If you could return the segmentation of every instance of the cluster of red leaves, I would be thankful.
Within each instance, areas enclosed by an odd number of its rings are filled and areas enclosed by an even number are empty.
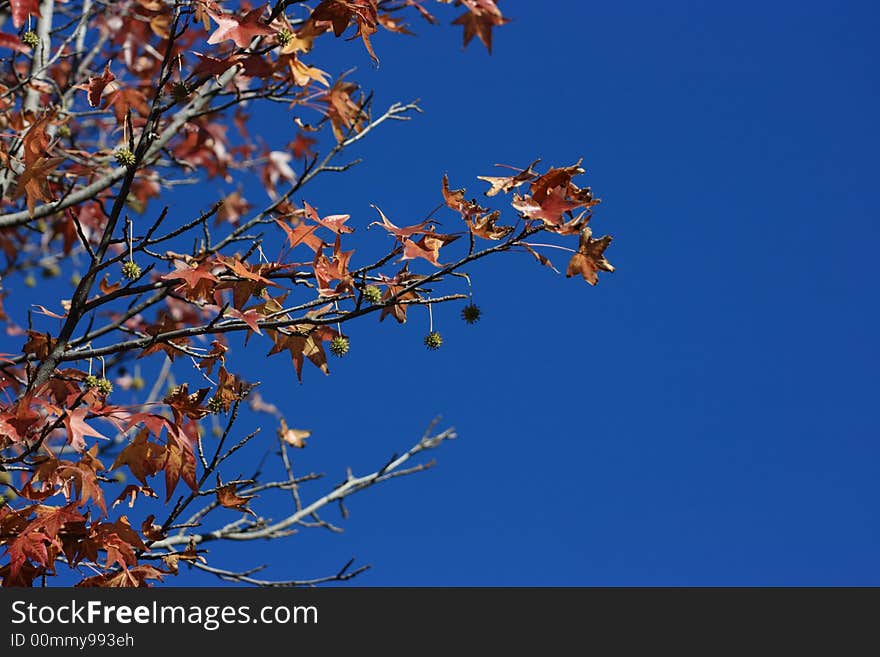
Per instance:
[[[199,560],[194,548],[165,556],[162,569],[139,562],[139,555],[166,534],[151,514],[133,527],[126,516],[110,519],[112,508],[126,502],[132,515],[144,498],[158,498],[156,479],[163,479],[166,506],[180,488],[195,495],[211,473],[199,449],[207,415],[231,411],[252,388],[227,369],[227,331],[263,336],[269,354],[289,355],[299,381],[306,361],[328,374],[327,343],[342,337],[337,324],[345,310],[406,322],[409,305],[433,302],[426,286],[473,255],[478,239],[527,250],[546,265],[550,261],[523,239],[539,230],[579,240],[566,272],[596,285],[599,271],[614,271],[603,255],[612,238],[593,239],[589,223],[596,198],[573,180],[584,171],[579,164],[537,172],[537,162],[508,176],[486,177],[488,198],[507,193],[520,223],[504,225],[501,210],[486,208],[442,177],[442,201],[463,223],[463,229],[444,233],[432,218],[399,227],[379,209],[376,225],[388,235],[389,253],[376,264],[356,263],[350,214],[323,215],[306,201],[296,204],[282,189],[297,185],[299,161],[306,172],[317,163],[322,129],[335,150],[355,140],[372,121],[368,96],[345,75],[335,79],[309,62],[317,38],[358,37],[373,61],[378,61],[372,37],[380,31],[410,33],[401,17],[409,9],[434,24],[425,0],[320,0],[312,9],[294,2],[233,9],[211,0],[197,0],[184,12],[194,20],[183,30],[175,17],[175,4],[153,0],[124,0],[87,19],[97,46],[94,69],[83,73],[63,30],[52,37],[59,54],[39,77],[28,80],[31,48],[17,35],[0,32],[0,46],[15,53],[0,77],[0,167],[15,185],[3,190],[0,211],[29,217],[33,226],[0,227],[0,245],[12,269],[38,233],[42,254],[59,240],[61,254],[104,258],[74,309],[69,299],[52,309],[34,305],[36,314],[66,324],[87,317],[111,322],[110,340],[127,341],[125,357],[193,361],[198,375],[213,384],[191,391],[187,382],[175,387],[159,401],[125,406],[114,403],[69,349],[90,349],[91,335],[71,344],[72,330],[15,326],[4,313],[0,292],[0,319],[23,343],[18,363],[0,373],[0,464],[17,466],[1,483],[19,498],[15,505],[0,503],[0,554],[9,561],[0,570],[3,586],[29,585],[54,572],[59,559],[74,567],[84,563],[104,571],[81,581],[82,586],[142,586],[177,572],[179,560]],[[273,203],[260,215],[285,245],[273,260],[249,236],[245,253],[202,245],[185,254],[149,244],[138,253],[154,262],[122,280],[111,266],[134,263],[130,243],[112,229],[111,208],[121,204],[138,215],[169,186],[168,175],[182,173],[230,182],[237,171],[256,173]],[[319,118],[310,125],[294,114],[288,145],[274,148],[255,135],[244,102],[277,94],[295,111],[316,110]],[[465,47],[475,36],[491,51],[494,28],[507,22],[494,0],[436,0],[465,10],[452,22],[463,27]],[[215,225],[239,227],[252,205],[236,190],[213,212]],[[230,98],[240,101],[232,118],[217,112],[182,111],[202,90],[216,83],[218,106]],[[216,501],[219,506],[250,515],[250,497],[236,480],[224,484],[217,474]],[[279,438],[287,445],[302,449],[309,432],[289,428],[274,405],[255,400],[251,407],[280,416]],[[40,13],[38,0],[10,0],[13,26],[20,30]],[[60,354],[79,367],[50,367],[48,380],[33,383],[33,370]],[[167,130],[168,137],[151,161],[136,144],[145,133],[153,139]],[[95,192],[59,212],[44,207],[92,186]],[[131,310],[145,293],[161,295],[161,301]],[[106,491],[127,473],[135,480],[108,496]],[[282,12],[287,4],[296,4],[303,17],[293,21]],[[304,302],[295,295],[309,288],[315,297]]]
[[[13,488],[20,499],[29,503],[16,510],[0,504],[0,545],[10,562],[0,570],[3,586],[31,585],[35,578],[55,573],[55,562],[62,554],[72,568],[84,560],[99,564],[99,553],[106,554],[100,565],[110,571],[107,582],[90,577],[90,585],[137,586],[166,572],[138,564],[137,553],[148,549],[144,541],[162,537],[149,518],[144,523],[141,537],[124,516],[109,522],[105,490],[109,472],[125,467],[141,485],[127,484],[112,505],[127,501],[131,508],[138,496],[157,497],[149,481],[160,473],[164,475],[166,503],[172,497],[181,479],[193,491],[198,491],[194,442],[199,430],[198,421],[208,413],[203,403],[208,388],[189,394],[186,383],[176,388],[161,401],[170,417],[109,404],[102,393],[85,385],[85,372],[69,369],[52,378],[45,389],[0,406],[0,446],[31,457],[35,464],[28,478]],[[106,420],[121,436],[139,428],[130,442],[120,451],[110,469],[98,459],[99,443],[87,448],[86,437],[107,441],[89,422],[96,419]],[[227,407],[246,395],[247,386],[221,365],[215,395]],[[64,450],[39,448],[55,443],[58,436],[78,458],[63,458]],[[67,501],[61,506],[51,506],[47,501],[59,495]],[[223,349],[216,349],[216,359],[222,359]]]
[[[356,84],[341,77],[331,86],[326,73],[301,61],[312,50],[315,39],[328,32],[340,37],[353,25],[354,37],[360,37],[372,58],[378,61],[369,37],[382,28],[392,32],[409,33],[397,15],[399,8],[414,8],[427,22],[437,22],[421,1],[407,0],[395,9],[381,10],[378,0],[324,0],[315,7],[308,19],[294,26],[282,15],[273,18],[266,4],[243,13],[226,11],[210,0],[196,3],[196,13],[208,35],[200,34],[195,26],[180,36],[176,48],[181,71],[180,80],[169,84],[168,93],[185,101],[190,90],[238,65],[246,77],[269,81],[288,81],[300,87],[301,104],[321,111],[339,142],[358,130],[368,118]],[[71,78],[76,72],[64,60],[50,71],[57,87],[82,89],[89,108],[111,109],[115,126],[100,118],[92,123],[99,132],[123,130],[129,116],[135,129],[144,126],[149,115],[153,81],[161,65],[161,39],[168,39],[174,5],[150,0],[132,0],[123,11],[98,17],[99,27],[111,35],[111,45],[122,49],[124,71],[112,70],[109,61],[100,75],[92,75],[86,83]],[[28,209],[32,214],[38,202],[51,202],[64,193],[64,181],[92,178],[115,163],[107,150],[89,152],[48,135],[77,128],[69,116],[49,113],[35,118],[27,112],[10,110],[0,120],[0,126],[26,135],[23,152],[9,151],[6,142],[0,139],[0,163],[21,172],[8,200],[25,197]],[[243,156],[251,155],[252,146],[231,146],[223,126],[200,116],[186,123],[171,147],[178,162],[226,178],[236,150]],[[453,22],[464,26],[465,45],[476,35],[491,51],[492,28],[507,22],[493,0],[456,0],[452,3],[467,10]],[[263,174],[271,190],[280,177],[290,180],[289,154],[271,151]],[[150,198],[160,195],[159,177],[143,170],[131,193],[142,209]],[[11,3],[14,27],[19,28],[29,16],[39,17],[38,0],[15,0]],[[0,46],[24,52],[28,50],[15,35],[0,32]],[[292,149],[296,158],[308,154],[313,140],[301,134]],[[248,48],[258,38],[276,47],[256,53]],[[72,224],[59,218],[56,231],[72,236]],[[215,51],[209,54],[192,49],[200,38]],[[6,236],[1,237],[5,249],[14,251]],[[189,75],[183,75],[183,63],[191,62]],[[2,81],[0,91],[7,89],[14,80]],[[144,47],[159,38],[158,49]]]
[[[14,511],[7,506],[0,507],[0,534],[9,562],[0,569],[4,586],[31,586],[37,578],[55,573],[55,562],[62,556],[72,568],[85,561],[104,566],[110,572],[81,580],[80,586],[143,586],[148,579],[161,579],[169,571],[138,563],[137,552],[147,550],[146,544],[124,515],[113,521],[91,520],[72,503],[60,507],[35,504]]]
[[[524,169],[513,169],[517,172],[509,176],[479,176],[491,186],[484,194],[489,197],[514,192],[511,204],[528,226],[540,225],[543,230],[562,236],[579,235],[579,248],[569,261],[566,273],[568,277],[579,274],[592,286],[598,283],[598,271],[615,271],[603,254],[612,239],[609,235],[594,240],[588,223],[592,217],[592,208],[600,202],[589,187],[580,187],[573,182],[573,178],[585,172],[579,162],[567,167],[552,168],[540,175],[534,168],[539,162],[535,161]],[[474,200],[466,201],[464,189],[450,190],[448,180],[444,175],[442,186],[442,193],[447,206],[459,213],[473,236],[491,240],[503,240],[515,229],[510,226],[499,226],[497,222],[500,216],[500,211],[489,211]],[[541,262],[550,265],[549,260],[526,244],[526,248]],[[528,193],[521,194],[514,191],[528,184]]]

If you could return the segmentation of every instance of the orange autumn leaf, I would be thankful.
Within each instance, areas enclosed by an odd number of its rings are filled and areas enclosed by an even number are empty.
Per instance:
[[[280,420],[280,427],[278,430],[279,437],[287,444],[293,447],[301,449],[306,446],[305,440],[311,436],[311,431],[289,428],[283,416]]]
[[[217,477],[216,499],[219,504],[225,508],[239,511],[256,517],[256,514],[246,505],[256,496],[250,495],[241,496],[236,493],[236,483],[222,484],[219,473]]]
[[[535,160],[525,169],[512,176],[501,177],[487,176],[477,176],[477,178],[490,184],[490,189],[485,192],[485,195],[490,197],[500,193],[507,193],[515,189],[525,183],[533,179],[539,175],[533,169],[541,160]],[[498,166],[507,166],[505,165],[495,165]]]
[[[433,232],[433,226],[431,231],[425,233],[419,240],[404,239],[404,252],[400,260],[406,260],[418,258],[424,259],[437,267],[442,266],[439,260],[439,252],[442,247],[458,239],[460,235],[441,234]]]
[[[508,23],[509,19],[504,18],[497,6],[493,0],[469,0],[463,4],[469,7],[467,11],[451,23],[457,25],[462,25],[464,29],[463,40],[465,48],[475,36],[483,43],[490,55],[492,51],[492,29]]]
[[[614,267],[604,258],[604,252],[612,241],[612,237],[607,235],[597,239],[592,239],[592,230],[586,226],[581,233],[579,249],[570,259],[565,275],[569,277],[579,274],[591,285],[597,285],[599,271],[614,272]]]
[[[54,198],[50,190],[48,178],[65,158],[57,157],[47,158],[41,157],[28,166],[18,178],[17,185],[12,194],[13,200],[25,195],[29,214],[33,214],[37,201],[51,202]]]

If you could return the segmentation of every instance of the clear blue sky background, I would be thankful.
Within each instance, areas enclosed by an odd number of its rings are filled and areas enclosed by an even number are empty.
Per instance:
[[[428,319],[415,308],[406,327],[368,322],[351,327],[352,351],[325,378],[312,367],[299,386],[286,359],[263,360],[263,343],[244,366],[295,424],[314,431],[308,449],[297,453],[299,470],[328,471],[328,484],[341,478],[346,464],[363,474],[413,442],[436,413],[456,426],[462,438],[435,453],[440,465],[426,474],[386,484],[351,499],[343,536],[313,529],[281,542],[211,547],[215,565],[231,567],[271,562],[270,576],[305,577],[331,573],[352,556],[375,567],[357,581],[362,585],[880,585],[877,465],[877,247],[878,60],[876,4],[865,2],[503,2],[513,22],[498,31],[491,58],[477,43],[462,51],[460,28],[418,26],[417,39],[381,34],[374,39],[382,67],[373,70],[359,42],[323,44],[324,60],[314,62],[336,74],[356,63],[356,78],[376,91],[377,105],[420,97],[426,113],[411,123],[389,125],[359,148],[366,163],[343,177],[319,180],[304,196],[323,213],[349,212],[358,228],[375,219],[368,205],[375,202],[398,224],[414,223],[437,204],[442,173],[477,197],[495,162],[524,165],[537,157],[558,166],[584,156],[588,182],[603,200],[594,220],[595,231],[616,236],[607,256],[619,268],[596,288],[551,273],[523,254],[497,258],[470,269],[485,319],[471,328],[451,308],[437,310],[435,320],[447,342],[432,354],[421,343]],[[294,136],[289,117],[277,116],[277,146]],[[180,583],[216,584],[212,577],[193,575]],[[245,191],[254,203],[262,201],[256,186]],[[278,517],[287,510],[256,505]]]
[[[408,326],[352,326],[352,351],[326,378],[308,369],[304,386],[294,383],[286,360],[258,366],[266,387],[283,394],[291,421],[315,432],[299,464],[340,476],[343,463],[362,473],[409,444],[436,412],[458,428],[461,438],[436,453],[439,468],[353,497],[344,536],[309,531],[285,541],[214,550],[226,565],[270,562],[277,577],[326,574],[353,556],[375,567],[358,581],[363,585],[601,585],[880,584],[877,464],[877,206],[878,103],[876,26],[880,17],[873,3],[557,2],[503,3],[513,22],[498,32],[491,58],[476,43],[463,52],[458,28],[419,26],[416,39],[379,35],[375,40],[382,67],[372,69],[358,42],[324,47],[339,56],[337,73],[358,62],[356,78],[375,90],[378,105],[420,97],[426,113],[410,124],[390,126],[361,148],[366,164],[342,178],[325,178],[305,195],[324,212],[351,212],[356,227],[373,220],[368,204],[375,201],[395,222],[414,223],[436,204],[442,172],[477,196],[485,187],[474,179],[497,162],[524,165],[536,157],[559,166],[584,156],[589,182],[604,202],[595,215],[595,231],[616,236],[608,257],[619,268],[595,289],[540,268],[526,255],[500,258],[470,269],[485,320],[468,328],[451,307],[436,314],[447,345],[435,354],[420,345],[427,319],[415,311]]]
[[[406,446],[436,412],[458,428],[462,438],[438,452],[439,468],[427,474],[387,485],[352,499],[344,536],[308,531],[285,542],[249,545],[246,560],[273,562],[275,576],[323,575],[353,556],[374,566],[361,585],[601,585],[880,584],[877,463],[877,205],[878,100],[876,26],[880,17],[873,3],[504,2],[513,23],[497,31],[493,57],[476,44],[462,52],[459,29],[418,27],[419,38],[376,37],[381,68],[372,70],[358,43],[336,45],[339,71],[358,61],[357,78],[376,90],[378,105],[420,96],[427,113],[411,124],[390,126],[360,150],[367,163],[344,178],[326,179],[305,195],[324,212],[352,212],[354,226],[373,221],[368,204],[375,201],[396,221],[412,224],[436,204],[442,172],[477,196],[485,187],[474,179],[497,162],[524,165],[536,157],[560,166],[584,156],[589,182],[604,202],[595,215],[595,231],[616,236],[608,257],[619,268],[595,289],[540,268],[526,255],[500,258],[470,270],[485,320],[468,328],[451,307],[436,314],[447,345],[431,354],[421,344],[427,319],[417,312],[407,326],[353,326],[352,353],[326,378],[308,369],[304,386],[293,383],[286,363],[274,362],[263,381],[289,395],[288,414],[315,432],[300,467],[339,473],[343,462],[362,472]]]

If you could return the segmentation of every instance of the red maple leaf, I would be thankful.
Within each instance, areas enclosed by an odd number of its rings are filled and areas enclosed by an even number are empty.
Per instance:
[[[29,47],[23,44],[21,40],[15,35],[4,33],[0,33],[0,48],[7,48],[18,52],[25,53],[29,52]]]
[[[432,231],[426,233],[418,240],[405,239],[403,243],[404,245],[404,253],[400,260],[405,260],[417,258],[422,258],[434,265],[438,267],[442,266],[438,259],[440,248],[449,243],[458,239],[459,235],[451,235],[439,234]]]
[[[539,219],[548,225],[555,226],[560,225],[563,214],[581,206],[581,202],[567,199],[564,188],[558,187],[552,189],[540,204],[535,198],[527,196],[523,197],[515,196],[512,206],[526,217],[530,219]]]
[[[17,28],[22,27],[29,15],[41,17],[39,6],[39,0],[10,0],[12,12],[13,25]]]
[[[510,20],[505,18],[492,0],[468,0],[463,3],[468,7],[468,11],[463,14],[453,21],[451,24],[462,25],[464,29],[464,46],[466,47],[476,35],[491,54],[492,48],[492,28],[506,24]]]
[[[100,104],[100,100],[107,85],[117,78],[110,70],[110,65],[108,62],[101,76],[90,76],[88,84],[84,86],[88,92],[88,102],[91,107],[96,107]]]
[[[198,486],[196,478],[196,468],[195,457],[191,446],[184,437],[182,440],[173,441],[169,440],[167,445],[165,462],[164,463],[166,492],[166,504],[170,499],[181,477],[194,492],[198,490]]]
[[[250,329],[259,335],[263,335],[258,324],[259,320],[264,319],[263,315],[253,308],[243,311],[233,308],[227,308],[226,315],[240,320],[247,324]]]
[[[372,222],[369,226],[376,225],[383,227],[383,228],[402,242],[406,238],[410,237],[417,234],[421,234],[429,232],[425,227],[430,223],[429,219],[419,224],[401,228],[391,223],[381,210],[376,205],[371,206],[380,214],[381,222]]]
[[[315,8],[310,19],[317,24],[328,23],[332,26],[334,34],[338,37],[343,34],[353,19],[357,25],[357,31],[354,36],[361,36],[365,46],[371,58],[378,64],[378,59],[373,50],[369,37],[377,32],[377,25],[379,21],[377,0],[324,0]]]
[[[303,203],[305,211],[307,217],[313,220],[325,228],[337,234],[352,233],[354,229],[343,224],[350,218],[350,214],[330,215],[320,218],[315,208],[304,201]]]
[[[32,507],[37,517],[27,524],[5,548],[10,560],[9,580],[16,580],[20,569],[29,561],[50,569],[60,546],[57,534],[66,523],[82,522],[86,519],[76,510],[74,503],[61,507],[36,505]],[[52,557],[47,549],[48,544],[54,546]],[[4,577],[4,584],[8,581]]]
[[[195,267],[185,264],[181,265],[179,268],[160,277],[163,280],[180,280],[185,283],[179,287],[186,287],[190,292],[202,291],[207,283],[209,288],[211,283],[215,283],[219,280],[209,271],[213,268],[213,264],[207,263],[201,263]]]
[[[553,189],[560,187],[569,193],[573,193],[580,190],[570,183],[573,177],[584,173],[584,169],[580,166],[581,162],[579,161],[573,165],[565,167],[552,168],[537,178],[530,184],[530,188],[532,196],[537,203],[543,205],[543,202]]]
[[[231,55],[222,59],[200,53],[194,51],[193,53],[198,58],[199,62],[193,70],[193,76],[199,77],[204,74],[211,76],[216,76],[220,75],[240,61],[243,55]]]
[[[320,295],[327,296],[353,290],[353,282],[348,270],[349,263],[354,251],[341,251],[341,237],[337,235],[334,248],[332,261],[322,253],[317,253],[313,265]],[[330,287],[330,282],[334,280],[341,280],[335,289]]]
[[[225,258],[221,256],[216,259],[217,261],[228,267],[234,274],[240,278],[253,281],[265,285],[278,286],[277,284],[264,277],[259,273],[262,269],[264,265],[250,265],[241,261],[238,257],[233,257]]]
[[[222,14],[208,9],[207,14],[219,25],[206,42],[210,44],[216,44],[226,40],[233,40],[238,47],[247,48],[254,37],[272,35],[276,32],[260,21],[261,16],[265,10],[265,5],[250,11],[241,17],[230,14]]]
[[[102,434],[96,431],[85,422],[85,418],[89,411],[87,408],[80,408],[68,412],[64,418],[63,422],[66,428],[68,437],[68,442],[76,451],[84,451],[85,447],[84,436],[92,436],[103,439],[107,439]]]
[[[311,147],[318,142],[317,140],[306,136],[302,133],[299,133],[294,141],[289,144],[288,146],[292,151],[295,158],[300,159],[313,156],[314,152]]]
[[[276,223],[283,229],[287,236],[290,248],[293,249],[301,243],[304,243],[315,252],[319,251],[323,245],[323,241],[312,233],[319,227],[315,225],[300,224],[293,228],[283,221],[276,219]]]

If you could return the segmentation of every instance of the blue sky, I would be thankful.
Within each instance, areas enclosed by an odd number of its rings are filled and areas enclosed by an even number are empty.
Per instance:
[[[285,412],[291,424],[313,430],[308,449],[296,453],[298,469],[328,472],[327,485],[340,479],[347,464],[362,474],[411,444],[437,413],[461,435],[436,453],[438,468],[352,497],[344,535],[309,530],[283,541],[211,547],[215,565],[230,567],[272,563],[268,574],[283,578],[327,575],[353,556],[374,568],[356,581],[364,585],[880,585],[877,464],[877,210],[871,199],[877,186],[877,8],[871,3],[503,2],[513,22],[496,32],[492,57],[477,43],[462,51],[460,28],[418,26],[418,38],[380,34],[373,40],[382,65],[374,69],[359,42],[324,42],[324,59],[312,62],[336,74],[357,64],[355,78],[376,91],[377,106],[419,97],[426,113],[410,123],[385,126],[358,148],[366,163],[341,177],[319,178],[302,196],[323,213],[348,212],[359,229],[376,218],[368,205],[376,202],[396,224],[414,224],[438,203],[441,175],[478,197],[494,163],[564,165],[583,157],[587,182],[604,201],[595,214],[593,231],[616,238],[607,255],[618,270],[593,288],[540,267],[525,254],[490,259],[469,269],[484,317],[475,327],[464,325],[453,306],[434,311],[446,344],[434,354],[422,346],[428,318],[414,308],[407,326],[369,321],[351,327],[352,349],[327,378],[307,366],[299,386],[286,359],[263,360],[264,344],[237,362]],[[294,137],[289,116],[265,116],[278,146]],[[274,436],[269,424],[248,458],[258,459]],[[178,584],[216,584],[212,577],[194,574]],[[265,514],[280,516],[287,508],[256,505]],[[254,185],[244,191],[253,204],[262,200]],[[250,416],[242,431],[266,420]],[[548,252],[563,267],[565,254]]]
[[[458,29],[419,27],[419,38],[376,37],[381,66],[373,70],[357,43],[336,45],[340,71],[358,61],[357,79],[376,90],[377,104],[420,97],[426,113],[408,125],[392,125],[360,149],[366,164],[342,178],[325,179],[304,195],[324,212],[352,212],[354,226],[372,221],[368,203],[378,203],[392,220],[411,224],[434,206],[442,173],[477,196],[494,162],[524,165],[536,157],[558,166],[584,156],[588,182],[602,199],[593,230],[616,236],[608,255],[618,270],[593,288],[538,267],[527,255],[494,259],[469,270],[485,317],[475,328],[464,325],[451,307],[435,314],[447,344],[436,354],[422,348],[426,320],[415,312],[408,326],[353,326],[352,352],[326,379],[311,370],[300,387],[280,362],[265,383],[289,395],[289,413],[315,433],[301,466],[339,472],[343,462],[362,472],[402,448],[439,412],[462,436],[437,454],[439,468],[427,474],[387,485],[352,499],[344,536],[305,532],[287,542],[251,546],[247,560],[269,561],[278,577],[323,574],[353,556],[375,567],[358,581],[363,585],[815,585],[879,583],[877,398],[876,209],[870,202],[877,174],[876,8],[868,3],[556,2],[503,4],[513,23],[498,31],[491,58],[476,43],[463,52]]]

